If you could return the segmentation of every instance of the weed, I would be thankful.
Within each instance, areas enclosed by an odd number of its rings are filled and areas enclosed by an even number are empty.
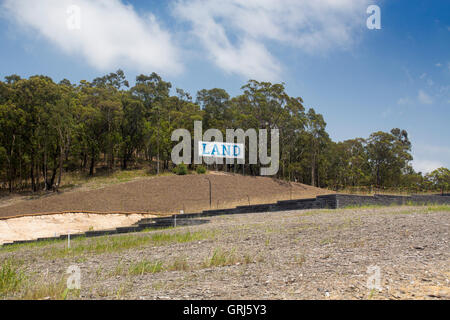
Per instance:
[[[21,295],[21,299],[28,300],[44,300],[42,299],[51,300],[66,300],[70,293],[75,293],[75,296],[79,296],[79,290],[69,290],[64,279],[58,281],[50,282],[46,278],[45,280],[37,281],[30,282],[25,286],[23,294]]]
[[[190,269],[190,267],[186,258],[184,257],[177,257],[167,268],[167,270],[172,271],[186,271]]]
[[[5,295],[13,294],[18,291],[25,280],[25,277],[21,271],[19,271],[17,262],[12,260],[11,258],[0,263],[0,297],[7,296]]]
[[[294,257],[295,261],[295,264],[299,265],[301,268],[306,261],[306,258],[304,254],[301,254]]]
[[[212,256],[204,260],[203,267],[206,268],[222,266],[226,266],[235,264],[239,261],[238,260],[235,254],[235,249],[230,250],[232,251],[228,251],[218,248],[216,248],[213,253]]]
[[[320,241],[320,245],[327,245],[333,243],[333,239],[329,238],[325,238]]]
[[[131,275],[142,275],[150,273],[151,274],[163,271],[163,266],[162,262],[158,261],[154,262],[152,261],[144,260],[137,263],[132,264],[127,272]]]

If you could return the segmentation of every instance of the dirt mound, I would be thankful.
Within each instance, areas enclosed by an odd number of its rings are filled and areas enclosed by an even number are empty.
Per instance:
[[[290,184],[286,182],[266,177],[253,177],[229,174],[209,174],[207,175],[167,176],[142,179],[130,182],[107,186],[101,189],[82,191],[73,191],[60,194],[46,196],[38,199],[20,201],[12,204],[0,207],[0,217],[8,217],[26,214],[69,211],[80,212],[94,211],[103,212],[123,212],[176,213],[183,209],[185,213],[214,208],[229,208],[240,205],[267,203],[294,198],[309,198],[333,192],[297,183]],[[211,204],[210,206],[209,184],[208,180],[211,181]]]
[[[96,214],[68,213],[63,214],[43,216],[14,218],[5,220],[0,220],[0,246],[4,243],[13,242],[19,240],[35,240],[39,238],[56,237],[61,235],[82,233],[88,231],[112,229],[129,226],[137,222],[143,218],[150,218],[155,216],[149,215],[133,214],[129,215],[117,214],[106,214],[102,215]]]

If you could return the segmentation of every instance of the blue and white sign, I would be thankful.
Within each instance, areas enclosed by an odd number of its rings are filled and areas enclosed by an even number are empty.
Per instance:
[[[244,145],[240,144],[220,142],[209,142],[199,141],[198,144],[199,156],[202,157],[226,158],[235,159],[244,159],[245,155]]]

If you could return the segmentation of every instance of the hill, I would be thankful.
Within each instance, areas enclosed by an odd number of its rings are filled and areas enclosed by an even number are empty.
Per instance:
[[[207,175],[165,176],[142,178],[129,182],[106,186],[100,189],[88,190],[75,190],[33,199],[16,201],[10,204],[5,204],[0,207],[0,217],[10,217],[25,214],[74,211],[75,212],[91,211],[102,212],[139,212],[164,214],[169,213],[176,213],[182,210],[186,212],[193,212],[210,208],[209,181],[211,181],[211,208],[229,208],[237,205],[267,203],[294,198],[308,198],[323,194],[333,193],[331,191],[296,183],[291,183],[267,177],[254,177],[222,173],[212,173]]]

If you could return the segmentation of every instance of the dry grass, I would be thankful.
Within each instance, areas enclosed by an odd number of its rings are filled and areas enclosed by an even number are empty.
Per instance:
[[[65,300],[71,298],[75,298],[79,297],[80,291],[78,290],[71,290],[67,289],[67,285],[65,279],[63,278],[58,281],[50,281],[47,279],[43,279],[36,281],[27,284],[22,293],[20,299],[27,300]]]
[[[170,265],[166,268],[169,271],[187,271],[191,269],[191,268],[186,257],[182,256],[183,257],[178,257],[174,259]]]
[[[163,263],[160,261],[156,261],[145,260],[138,262],[131,265],[128,270],[128,274],[133,275],[138,275],[151,274],[163,271]]]

